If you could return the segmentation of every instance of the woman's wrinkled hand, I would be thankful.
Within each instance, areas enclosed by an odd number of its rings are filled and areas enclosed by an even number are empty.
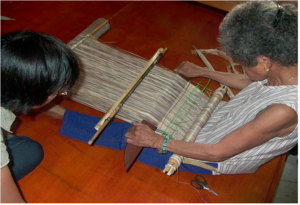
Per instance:
[[[132,127],[126,132],[125,137],[125,141],[128,143],[138,146],[147,147],[158,148],[163,139],[163,138],[161,135],[157,134],[148,126],[138,122],[134,122]]]
[[[205,72],[208,71],[209,71],[209,69],[204,67],[200,67],[194,64],[187,61],[183,62],[174,70],[174,71],[186,77],[199,77],[204,76]]]

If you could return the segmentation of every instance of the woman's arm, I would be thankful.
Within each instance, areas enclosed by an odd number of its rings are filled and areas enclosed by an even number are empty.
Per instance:
[[[196,143],[191,143],[174,140],[169,140],[166,147],[166,150],[183,156],[208,161],[222,161],[261,144],[277,136],[282,137],[286,136],[294,130],[298,121],[296,112],[290,107],[280,104],[276,104],[271,106],[270,106],[260,112],[253,120],[227,135],[216,144],[209,145]],[[146,126],[136,122],[133,127],[129,129],[125,135],[126,139],[126,142],[139,146],[158,148],[163,139],[164,138],[154,132]]]
[[[1,168],[1,203],[25,203],[25,202],[22,198],[20,193],[13,179],[10,171],[7,165],[6,167]]]
[[[231,87],[235,89],[241,90],[246,87],[252,82],[247,75],[241,74],[237,74],[222,72],[214,71],[207,69],[209,68],[204,68],[196,65],[189,62],[185,62],[181,64],[175,69],[177,73],[187,77],[205,77],[217,81],[222,84]]]

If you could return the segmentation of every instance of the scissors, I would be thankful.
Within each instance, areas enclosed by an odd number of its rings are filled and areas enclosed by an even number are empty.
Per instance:
[[[218,196],[218,194],[214,192],[214,191],[207,187],[207,183],[206,179],[202,176],[200,175],[196,175],[195,178],[195,180],[192,180],[190,183],[192,186],[193,187],[197,189],[205,189],[217,196]]]

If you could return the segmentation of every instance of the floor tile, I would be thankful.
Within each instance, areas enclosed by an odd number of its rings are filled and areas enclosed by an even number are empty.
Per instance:
[[[283,169],[279,184],[278,183],[277,189],[275,195],[273,199],[273,203],[297,203],[298,201],[298,156],[289,155],[287,158],[286,162]]]

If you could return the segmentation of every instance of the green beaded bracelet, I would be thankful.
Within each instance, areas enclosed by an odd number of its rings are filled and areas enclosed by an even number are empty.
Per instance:
[[[162,142],[157,150],[160,154],[166,154],[167,153],[166,148],[167,143],[169,139],[173,139],[172,138],[171,136],[165,136],[165,138]]]

